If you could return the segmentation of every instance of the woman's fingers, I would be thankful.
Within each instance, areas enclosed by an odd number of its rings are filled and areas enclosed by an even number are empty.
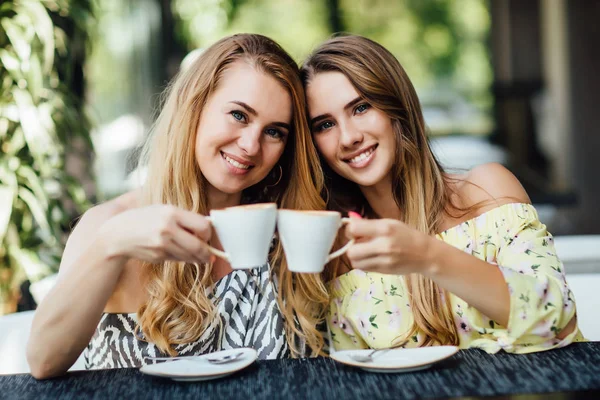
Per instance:
[[[372,271],[385,273],[389,273],[389,267],[391,263],[391,258],[388,256],[377,256],[370,258],[366,258],[359,261],[352,261],[352,269],[359,269],[367,271]]]
[[[381,255],[381,250],[379,245],[378,247],[378,239],[370,240],[369,241],[357,242],[350,247],[347,252],[348,258],[352,261],[353,265],[357,262],[376,257]]]
[[[349,239],[370,238],[384,236],[388,236],[393,233],[394,225],[394,221],[386,219],[379,219],[375,220],[351,218],[347,225],[345,233]]]
[[[208,218],[199,214],[185,210],[178,209],[175,215],[175,219],[178,225],[187,230],[204,241],[208,242],[212,234],[212,227]]]
[[[186,253],[184,249],[179,246],[173,241],[169,245],[169,250],[165,251],[165,255],[166,259],[171,261],[188,262],[194,262],[190,259],[190,255]]]
[[[356,243],[348,249],[347,255],[352,264],[353,268],[366,269],[386,267],[392,264],[394,259],[396,259],[394,252],[394,248],[392,240],[388,237],[378,237],[376,238]]]
[[[204,263],[209,261],[211,256],[210,252],[209,252],[207,243],[191,233],[184,229],[175,229],[172,235],[172,239],[175,245],[184,252],[187,258],[187,261],[194,262]]]

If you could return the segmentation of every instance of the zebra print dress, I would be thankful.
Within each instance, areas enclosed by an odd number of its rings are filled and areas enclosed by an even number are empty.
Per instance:
[[[180,355],[198,355],[226,349],[249,347],[257,349],[259,359],[269,359],[289,357],[290,353],[285,337],[284,322],[277,303],[275,285],[270,275],[269,265],[249,270],[236,270],[224,277],[215,284],[209,296],[215,302],[220,325],[216,319],[196,342],[180,345],[175,348]],[[137,322],[136,314],[114,313],[104,313],[88,346],[84,351],[86,369],[97,369],[131,367],[138,367],[150,363],[145,357],[166,356],[152,344],[136,336],[135,330]]]

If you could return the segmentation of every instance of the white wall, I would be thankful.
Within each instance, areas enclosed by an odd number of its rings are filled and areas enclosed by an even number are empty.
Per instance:
[[[577,306],[578,320],[578,324],[584,336],[589,340],[600,341],[600,305],[600,298],[598,295],[600,288],[600,273],[582,274],[567,274],[567,281],[574,295]]]
[[[0,317],[0,374],[5,374],[26,373],[30,372],[25,355],[26,344],[29,337],[34,311],[28,311],[8,315]],[[69,370],[85,370],[83,358],[81,355],[76,362]]]

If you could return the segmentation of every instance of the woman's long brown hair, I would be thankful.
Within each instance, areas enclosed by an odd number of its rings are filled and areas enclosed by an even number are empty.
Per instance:
[[[275,202],[282,208],[309,210],[325,209],[325,204],[320,195],[324,183],[318,157],[311,139],[305,112],[305,98],[297,64],[278,44],[265,36],[253,34],[238,34],[223,39],[208,48],[188,67],[180,73],[165,93],[164,104],[140,159],[140,164],[147,166],[147,176],[143,191],[145,204],[170,204],[205,215],[209,212],[206,194],[206,181],[198,166],[195,153],[196,134],[202,109],[219,85],[225,70],[235,61],[242,60],[278,81],[291,97],[293,118],[289,141],[278,163],[281,167],[282,175],[278,182],[279,168],[256,185],[245,190],[242,197],[244,203]],[[138,311],[140,327],[147,340],[153,342],[162,351],[172,355],[176,354],[175,346],[195,341],[213,324],[220,321],[205,290],[212,285],[211,265],[197,265],[178,262],[166,262],[159,264],[146,264],[148,301]],[[271,259],[272,273],[278,284],[278,302],[284,318],[287,340],[293,356],[304,355],[304,344],[312,355],[322,353],[323,339],[316,327],[322,320],[329,299],[322,275],[292,274],[287,268],[281,245],[276,243]]]
[[[374,107],[386,113],[391,120],[395,136],[396,152],[392,170],[392,189],[395,201],[402,213],[402,221],[412,227],[430,235],[438,233],[446,215],[451,215],[458,211],[467,211],[452,203],[454,191],[451,184],[452,179],[447,176],[431,150],[426,133],[426,128],[418,96],[404,69],[395,57],[381,45],[364,37],[351,35],[334,37],[322,44],[307,58],[302,67],[302,76],[305,86],[310,84],[311,78],[322,72],[337,71],[345,75],[363,98]],[[401,337],[401,344],[419,332],[420,345],[445,344],[459,345],[459,338],[452,312],[449,295],[434,282],[418,273],[404,277],[414,317],[414,323],[410,331]],[[344,211],[354,210],[369,215],[374,215],[372,210],[356,184],[336,174],[321,160],[326,179],[328,208]]]

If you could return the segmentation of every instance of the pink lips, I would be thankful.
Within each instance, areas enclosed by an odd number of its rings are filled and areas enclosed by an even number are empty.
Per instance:
[[[355,168],[364,168],[368,166],[372,161],[373,160],[377,150],[377,147],[374,147],[371,153],[365,158],[357,162],[352,162],[349,160],[344,160],[350,167]]]
[[[228,153],[222,152],[221,153],[222,158],[227,167],[230,172],[236,175],[244,175],[248,173],[254,166],[254,164]],[[237,167],[227,160],[225,157],[227,157],[243,165],[250,166],[246,169]]]

